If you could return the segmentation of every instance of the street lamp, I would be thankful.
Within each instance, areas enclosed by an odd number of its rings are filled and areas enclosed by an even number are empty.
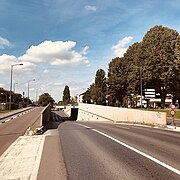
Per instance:
[[[19,83],[14,83],[13,91],[14,90],[13,102],[15,102],[15,85]]]
[[[141,100],[141,110],[142,108],[142,66],[140,69],[140,88]]]
[[[38,98],[39,90],[41,90],[41,88],[37,88],[36,91],[36,104],[38,102]]]
[[[21,63],[19,64],[15,64],[11,65],[10,76],[10,100],[9,109],[11,112],[11,108],[12,96],[12,86],[13,72],[13,67],[15,66],[24,65]]]
[[[31,81],[35,81],[35,79],[31,79],[33,80],[28,80],[28,97],[27,104],[29,104],[29,84]]]

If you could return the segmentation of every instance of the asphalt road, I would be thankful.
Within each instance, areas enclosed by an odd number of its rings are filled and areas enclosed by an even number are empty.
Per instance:
[[[30,127],[36,122],[38,117],[39,117],[40,113],[41,112],[43,108],[42,107],[38,107],[31,110],[31,111],[23,115],[10,120],[4,123],[0,123],[0,157],[4,151],[20,136],[25,134],[26,130]],[[3,119],[3,121],[5,121],[10,118],[6,118],[8,119]]]
[[[180,161],[180,133],[159,129],[144,127],[107,123],[98,123],[66,121],[60,124],[58,128],[59,131],[64,159],[66,166],[69,180],[112,180],[129,179],[133,180],[154,179],[160,179],[164,180],[168,179],[180,179]]]

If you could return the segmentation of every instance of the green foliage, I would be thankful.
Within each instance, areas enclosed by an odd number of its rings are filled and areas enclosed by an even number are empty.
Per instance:
[[[141,55],[139,54],[140,50],[140,43],[137,42],[135,43],[127,49],[127,51],[124,55],[125,60],[127,64],[127,68],[126,66],[128,72],[127,73],[127,80],[128,86],[127,90],[129,95],[132,94],[140,94],[140,74],[141,68],[140,70],[141,64],[139,57]]]
[[[9,101],[9,93],[10,95],[9,91],[5,90],[4,88],[0,88],[0,103],[5,103]]]
[[[144,37],[142,43],[141,42],[140,59],[142,64],[143,72],[143,81],[145,86],[155,87],[157,93],[158,92],[159,92],[161,96],[161,107],[164,108],[165,104],[165,100],[166,94],[174,89],[173,84],[179,82],[175,82],[176,76],[180,73],[179,63],[180,65],[178,51],[179,53],[179,34],[174,30],[161,26],[156,26],[152,28],[151,28]]]
[[[66,105],[70,103],[70,93],[69,86],[66,85],[63,92],[63,99],[64,105]]]
[[[53,103],[54,101],[54,99],[47,93],[45,93],[39,96],[38,104],[42,106],[46,106],[50,103]]]
[[[106,94],[107,86],[106,82],[105,71],[102,69],[98,69],[100,70],[97,70],[95,79],[95,83],[92,84],[84,94],[83,98],[83,102],[86,103],[92,103],[100,105],[106,105]]]
[[[92,98],[95,103],[101,105],[105,105],[106,103],[106,82],[105,71],[101,69],[100,69],[98,70],[97,70],[95,79],[95,83],[94,86],[92,90],[93,98]]]
[[[108,100],[110,105],[115,106],[123,106],[123,98],[126,96],[127,92],[127,88],[128,84],[127,82],[128,68],[127,70],[128,65],[127,60],[126,62],[125,58],[118,58],[118,57],[114,59],[109,63],[108,81],[108,93],[109,97]]]
[[[155,26],[148,31],[145,35],[141,43],[137,42],[130,46],[127,50],[123,57],[117,57],[111,60],[109,64],[108,77],[107,81],[104,78],[104,74],[103,70],[98,70],[96,74],[95,83],[91,85],[89,89],[85,92],[84,97],[84,102],[91,103],[91,101],[95,102],[98,104],[102,104],[102,98],[104,103],[105,86],[108,89],[106,89],[108,100],[108,104],[114,106],[126,106],[127,97],[131,96],[136,97],[136,95],[140,94],[140,81],[142,80],[143,89],[150,88],[155,89],[157,93],[160,93],[161,101],[161,107],[164,108],[165,104],[165,98],[167,93],[173,93],[174,101],[178,99],[180,103],[180,37],[177,31],[161,26]]]

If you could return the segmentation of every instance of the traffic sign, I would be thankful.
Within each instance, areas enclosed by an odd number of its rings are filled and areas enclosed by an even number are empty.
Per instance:
[[[173,117],[175,115],[175,111],[173,110],[171,110],[170,113]]]
[[[171,107],[171,109],[175,109],[176,108],[175,105],[172,104]]]

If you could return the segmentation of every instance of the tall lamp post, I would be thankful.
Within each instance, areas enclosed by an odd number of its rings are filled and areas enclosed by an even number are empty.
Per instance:
[[[39,90],[41,90],[41,88],[37,88],[36,91],[36,103],[39,104],[37,103],[38,101]]]
[[[19,83],[14,83],[14,88],[13,89],[14,91],[13,102],[15,102],[15,88],[16,84],[17,84]]]
[[[29,104],[29,84],[31,81],[35,81],[35,79],[31,79],[33,80],[28,80],[28,97],[27,104]]]
[[[141,110],[142,108],[142,68],[140,68],[140,87],[141,99]]]
[[[15,66],[24,65],[21,63],[19,64],[15,64],[11,65],[10,76],[10,99],[9,110],[11,111],[12,95],[12,86],[13,72],[13,67]]]

